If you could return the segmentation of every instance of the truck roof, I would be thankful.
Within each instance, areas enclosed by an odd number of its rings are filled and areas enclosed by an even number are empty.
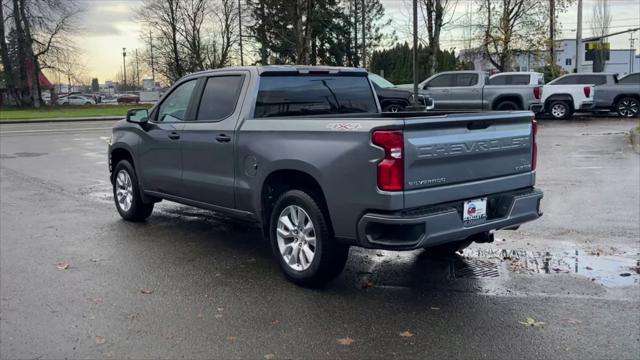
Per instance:
[[[264,66],[258,65],[256,66],[242,66],[228,67],[217,69],[206,70],[193,73],[185,76],[186,77],[196,76],[223,71],[244,70],[248,70],[256,73],[260,76],[281,75],[289,75],[323,73],[334,75],[359,76],[367,76],[368,74],[367,70],[362,68],[327,66],[292,65],[266,65]]]

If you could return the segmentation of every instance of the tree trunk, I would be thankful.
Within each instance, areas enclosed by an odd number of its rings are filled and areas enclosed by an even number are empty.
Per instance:
[[[0,27],[0,56],[4,67],[5,73],[5,79],[7,88],[9,93],[16,103],[17,105],[19,102],[17,97],[16,88],[16,83],[14,69],[10,59],[9,54],[8,46],[6,42],[5,28],[4,23]],[[4,19],[4,6],[0,6],[0,18]]]

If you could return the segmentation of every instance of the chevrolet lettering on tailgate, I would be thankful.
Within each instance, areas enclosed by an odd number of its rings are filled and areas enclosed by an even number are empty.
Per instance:
[[[510,150],[518,148],[526,148],[530,143],[530,137],[526,136],[527,137],[515,137],[498,139],[474,141],[427,145],[419,148],[419,156],[423,158],[430,158],[446,156],[465,155],[463,154],[486,152],[492,152],[506,150]]]

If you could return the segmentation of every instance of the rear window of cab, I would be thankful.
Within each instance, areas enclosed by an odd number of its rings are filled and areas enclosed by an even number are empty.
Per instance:
[[[255,118],[290,116],[337,114],[370,113],[377,112],[377,104],[367,76],[333,76],[329,75],[297,76],[261,76],[255,110]]]

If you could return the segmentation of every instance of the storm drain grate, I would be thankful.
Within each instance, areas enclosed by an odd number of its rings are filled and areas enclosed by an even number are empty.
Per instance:
[[[499,272],[498,265],[489,261],[470,259],[456,259],[453,264],[454,271],[453,272],[455,278],[490,278],[499,277]]]

